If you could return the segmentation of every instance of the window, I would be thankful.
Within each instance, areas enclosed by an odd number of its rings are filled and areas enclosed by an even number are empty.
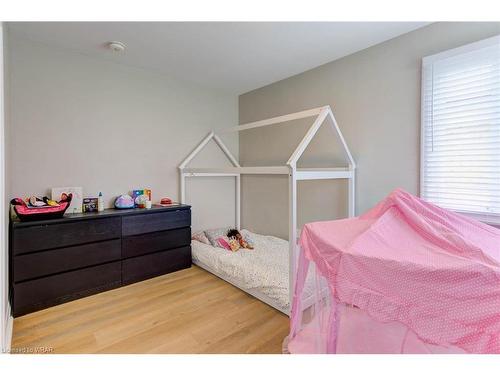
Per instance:
[[[493,38],[424,58],[422,74],[422,121],[421,154],[421,196],[426,200],[448,209],[477,215],[491,222],[500,222],[500,35]]]

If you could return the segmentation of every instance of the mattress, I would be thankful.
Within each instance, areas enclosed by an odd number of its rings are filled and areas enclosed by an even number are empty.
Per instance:
[[[288,241],[275,237],[256,234],[246,230],[241,230],[242,234],[248,236],[254,244],[254,250],[244,249],[235,252],[205,244],[195,240],[192,241],[192,257],[194,263],[245,291],[284,313],[289,314],[290,305],[289,296],[289,245]],[[313,287],[308,279],[304,293],[306,300],[308,295],[312,295]]]

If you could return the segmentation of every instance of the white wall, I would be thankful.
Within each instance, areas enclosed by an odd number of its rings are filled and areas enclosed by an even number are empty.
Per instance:
[[[398,186],[414,194],[418,194],[419,170],[420,98],[421,57],[500,34],[500,22],[490,23],[436,23],[401,36],[338,60],[240,96],[239,105],[240,123],[248,122],[328,104],[332,107],[336,118],[357,163],[357,195],[356,210],[358,214],[368,209]],[[266,183],[269,187],[278,185],[282,188],[278,192],[264,187],[262,179],[252,177],[242,181],[243,197],[242,223],[244,227],[283,237],[287,236],[287,183],[275,179]],[[282,127],[274,134],[265,135],[248,132],[240,132],[240,163],[247,165],[275,161],[279,153],[286,154],[287,149],[293,148],[304,133],[304,127],[299,124],[298,128]],[[299,187],[298,195],[305,199],[298,208],[303,222],[345,215],[344,185],[326,185],[308,182],[309,186]],[[326,160],[327,153],[336,146],[319,140],[318,155],[309,155],[317,160]]]
[[[106,61],[31,41],[9,32],[10,117],[8,124],[10,148],[9,157],[9,190],[13,196],[44,195],[54,186],[83,186],[86,196],[96,196],[101,190],[110,207],[115,196],[143,187],[152,189],[154,201],[166,196],[178,199],[178,164],[210,130],[233,126],[237,123],[237,97],[177,80],[137,68]],[[225,222],[232,214],[233,202],[226,197],[233,193],[234,182],[210,183],[210,195],[204,194],[206,188],[200,183],[193,183],[188,190],[188,197],[195,206],[193,210],[195,228]],[[204,155],[203,164],[223,162],[215,150]],[[238,154],[238,137],[224,138],[233,153]],[[199,210],[210,212],[206,223],[200,222]]]
[[[10,317],[10,309],[8,299],[8,216],[5,182],[5,130],[4,121],[5,117],[4,100],[4,87],[5,83],[4,76],[4,25],[0,21],[0,285],[0,309],[1,330],[0,333],[0,354],[5,350],[10,348],[10,341],[12,325],[12,321]]]

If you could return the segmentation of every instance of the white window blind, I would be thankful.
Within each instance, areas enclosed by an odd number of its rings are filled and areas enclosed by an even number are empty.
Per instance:
[[[495,37],[428,57],[423,59],[422,87],[422,127],[421,194],[424,199],[443,207],[462,212],[484,215],[495,220],[500,218],[500,37]]]

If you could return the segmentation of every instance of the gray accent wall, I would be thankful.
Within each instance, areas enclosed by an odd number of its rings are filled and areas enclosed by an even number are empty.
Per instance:
[[[325,105],[330,105],[357,164],[356,213],[360,214],[374,205],[396,187],[400,187],[414,194],[419,194],[420,106],[421,59],[426,56],[500,34],[500,23],[476,23],[455,22],[451,23],[436,23],[303,73],[239,96],[239,116],[240,124]],[[288,238],[288,186],[286,177],[248,176],[242,179],[242,226],[255,231]],[[279,125],[271,129],[253,130],[240,133],[240,163],[245,166],[284,163],[311,123],[311,118],[308,124],[300,120],[296,125]],[[342,217],[346,215],[346,184],[341,182],[301,182],[299,186],[299,225],[305,222]],[[339,166],[342,162],[331,134],[323,133],[317,138],[315,151],[309,150],[303,163],[310,166],[332,161]]]

